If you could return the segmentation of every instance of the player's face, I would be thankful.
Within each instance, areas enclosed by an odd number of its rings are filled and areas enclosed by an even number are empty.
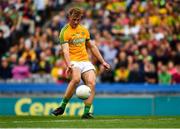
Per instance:
[[[76,28],[80,22],[81,20],[81,18],[79,17],[71,17],[69,20],[69,22],[72,28]]]

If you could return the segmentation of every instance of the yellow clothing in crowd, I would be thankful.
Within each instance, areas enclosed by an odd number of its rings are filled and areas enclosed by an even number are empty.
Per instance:
[[[59,67],[54,67],[51,72],[52,77],[57,80],[58,80],[59,77],[63,77],[62,76],[64,73],[64,69]]]
[[[114,12],[119,12],[121,10],[125,10],[126,6],[126,2],[124,1],[118,2],[120,1],[115,1],[117,2],[110,2],[106,7],[106,9]]]
[[[152,25],[159,25],[160,23],[160,17],[155,15],[151,16],[149,18],[149,23]]]
[[[115,71],[115,80],[118,81],[123,81],[124,82],[128,81],[129,71],[128,69],[118,69],[116,70]]]
[[[36,54],[34,50],[29,50],[31,51],[27,51],[23,52],[22,57],[24,59],[31,59],[29,60],[34,61],[36,58]]]

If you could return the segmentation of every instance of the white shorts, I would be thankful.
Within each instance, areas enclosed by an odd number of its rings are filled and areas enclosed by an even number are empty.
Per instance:
[[[87,61],[83,61],[79,62],[75,61],[71,61],[71,64],[73,64],[73,67],[76,67],[80,69],[81,73],[83,73],[90,70],[94,70],[95,71],[96,70],[94,66],[91,62]]]

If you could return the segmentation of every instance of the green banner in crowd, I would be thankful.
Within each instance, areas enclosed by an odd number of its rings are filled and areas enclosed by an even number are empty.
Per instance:
[[[146,96],[148,97],[123,97],[97,98],[95,99],[92,107],[91,110],[96,115],[180,115],[180,96],[172,97],[174,96],[164,97],[150,97]],[[61,99],[53,98],[28,97],[22,98],[24,97],[20,98],[0,98],[0,115],[50,115],[53,109],[57,108],[60,105]],[[82,115],[84,106],[83,101],[79,99],[75,98],[73,98],[67,106],[66,110],[64,115]]]

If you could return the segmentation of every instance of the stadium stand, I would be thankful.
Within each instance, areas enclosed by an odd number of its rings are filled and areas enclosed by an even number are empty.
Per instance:
[[[62,27],[66,22],[66,10],[70,7],[77,6],[85,10],[84,17],[82,24],[86,26],[90,31],[92,40],[96,43],[107,62],[111,64],[112,68],[112,71],[104,72],[101,66],[97,60],[93,58],[91,59],[96,66],[97,69],[98,83],[115,83],[138,84],[140,83],[145,84],[176,84],[180,83],[180,18],[179,1],[153,0],[136,0],[122,0],[104,1],[98,0],[94,1],[88,0],[69,0],[60,2],[57,0],[52,1],[42,0],[1,0],[0,5],[0,56],[1,60],[0,71],[0,78],[1,82],[5,83],[8,90],[8,84],[17,83],[60,83],[64,85],[68,80],[64,75],[64,68],[65,68],[61,53],[61,47],[58,39],[59,33]],[[18,76],[13,72],[16,67],[22,72]],[[18,63],[21,59],[25,60],[24,65]],[[21,71],[21,67],[29,69],[26,71]],[[122,89],[119,87],[110,89],[113,90]],[[165,85],[160,88],[167,88]],[[168,90],[172,90],[170,86]],[[0,86],[3,90],[2,85]]]

